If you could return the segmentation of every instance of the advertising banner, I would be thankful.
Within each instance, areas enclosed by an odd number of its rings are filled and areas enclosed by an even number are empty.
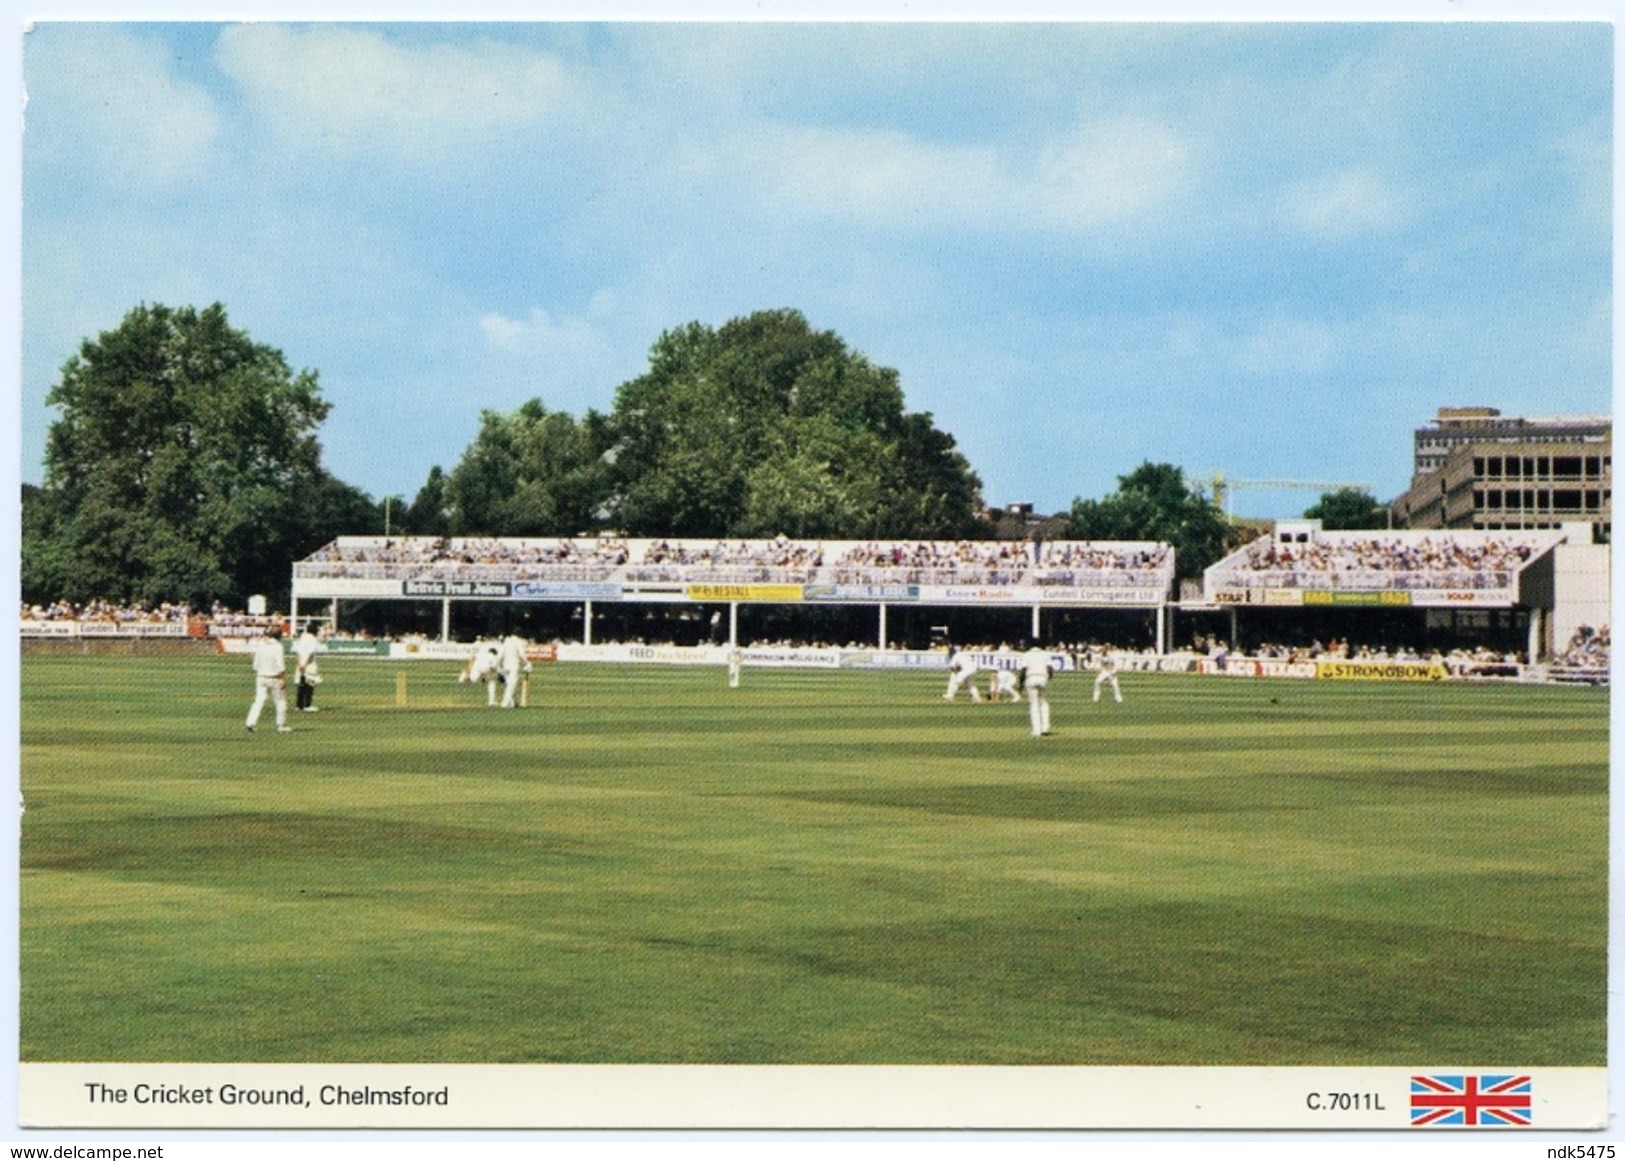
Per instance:
[[[473,653],[475,646],[473,642],[445,642],[425,640],[411,640],[385,644],[384,652],[393,659],[432,660],[466,662]]]
[[[1511,589],[1491,589],[1487,590],[1417,590],[1412,592],[1412,604],[1422,607],[1508,608],[1515,604],[1515,592]]]
[[[970,652],[981,672],[1003,669],[1019,671],[1025,668],[1025,651],[1003,650]],[[1050,668],[1057,672],[1069,672],[1079,669],[1076,657],[1066,652],[1052,651],[1049,658]],[[943,668],[947,665],[947,654],[938,654]]]
[[[1187,673],[1198,670],[1200,659],[1190,654],[1146,655],[1117,653],[1120,670],[1127,672],[1135,671],[1142,672]]]
[[[846,651],[842,653],[841,666],[847,668],[895,669],[899,668],[945,670],[948,666],[948,655],[946,651],[869,650],[865,651]],[[1019,670],[1025,666],[1024,653],[1017,651],[980,651],[971,653],[980,672],[1001,669]],[[1050,654],[1050,666],[1057,672],[1074,671],[1078,669],[1076,658],[1070,654],[1057,651]]]
[[[573,643],[562,643],[556,646],[556,660],[563,662],[583,662],[697,665],[721,665],[725,659],[725,648],[712,646],[686,647],[671,645],[646,645],[617,643],[588,645]]]
[[[911,584],[818,584],[805,586],[805,600],[810,601],[846,601],[864,603],[917,601],[920,594],[920,586]]]
[[[299,599],[378,598],[397,597],[401,595],[401,580],[388,578],[335,577],[301,577],[296,575],[293,581],[292,595]]]
[[[809,668],[832,669],[841,667],[841,651],[833,649],[797,649],[747,648],[740,651],[742,662],[748,668]]]
[[[804,587],[796,584],[693,584],[686,586],[687,599],[699,602],[753,602],[798,603],[803,601]]]
[[[1162,596],[1156,589],[1142,588],[1039,586],[1034,591],[1040,603],[1092,606],[1154,606],[1161,603]]]
[[[1317,662],[1317,676],[1322,679],[1351,680],[1430,681],[1444,680],[1449,674],[1444,664],[1427,662],[1375,662],[1341,661],[1341,662]]]
[[[39,638],[47,637],[76,637],[79,633],[78,623],[74,621],[34,621],[26,620],[21,622],[21,636]]]
[[[1350,591],[1304,590],[1302,594],[1302,605],[1309,607],[1410,607],[1412,594],[1406,590]]]
[[[623,590],[621,584],[604,582],[551,582],[519,581],[512,584],[511,598],[517,600],[560,601],[591,600],[596,601],[617,601],[623,598]]]
[[[335,638],[329,638],[323,644],[324,651],[330,654],[339,655],[374,656],[388,656],[391,652],[391,643],[386,640],[374,640]]]
[[[408,580],[400,582],[401,596],[417,598],[448,598],[507,599],[513,594],[511,582],[440,580]]]
[[[1217,659],[1203,658],[1196,660],[1195,667],[1202,674],[1233,677],[1312,679],[1318,676],[1317,663],[1310,661],[1292,661],[1275,658],[1253,658],[1230,656],[1220,665]]]
[[[268,622],[227,623],[215,622],[208,625],[208,636],[218,639],[253,639],[263,635]]]
[[[1214,591],[1212,603],[1230,606],[1252,604],[1295,607],[1308,603],[1306,594],[1300,589],[1223,587]]]
[[[1036,603],[1036,598],[1031,590],[990,586],[920,586],[920,598],[924,603],[947,604],[991,604]]]
[[[1026,605],[1120,607],[1153,607],[1163,603],[1164,594],[1155,589],[1143,587],[1080,586],[969,586],[971,585],[919,586],[919,601],[929,604],[960,605],[1015,604]]]
[[[216,623],[209,626],[208,635],[215,639],[240,639],[257,638],[263,634],[263,629],[253,625],[222,624]]]
[[[79,623],[79,635],[87,637],[184,637],[189,636],[188,625],[184,622],[116,622],[84,621]]]
[[[400,642],[355,642],[349,644],[372,646],[368,651],[398,659],[449,661],[466,662],[476,648],[476,642],[444,642],[428,640],[412,640]],[[552,663],[559,659],[559,646],[552,642],[526,645],[525,654],[527,661]],[[353,648],[343,652],[354,653],[361,650]]]
[[[941,670],[947,668],[947,653],[940,651],[876,650],[847,652],[843,658],[843,665],[852,668],[898,669],[924,669]]]
[[[1317,664],[1312,661],[1291,661],[1279,659],[1260,659],[1256,662],[1259,676],[1288,678],[1311,679],[1317,676]]]
[[[1198,672],[1205,675],[1250,678],[1260,676],[1256,663],[1252,658],[1229,656],[1221,660],[1214,658],[1203,658],[1197,664]]]

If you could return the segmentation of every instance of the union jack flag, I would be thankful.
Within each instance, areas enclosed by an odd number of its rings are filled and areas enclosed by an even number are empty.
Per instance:
[[[1411,1126],[1529,1126],[1532,1122],[1532,1083],[1529,1075],[1451,1075],[1411,1076]]]

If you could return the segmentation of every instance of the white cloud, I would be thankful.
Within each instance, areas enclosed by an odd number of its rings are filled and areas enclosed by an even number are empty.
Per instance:
[[[775,201],[808,212],[926,226],[955,225],[1009,230],[1026,224],[1086,230],[1128,223],[1167,207],[1193,179],[1193,150],[1171,127],[1135,118],[1092,122],[1035,152],[924,141],[899,131],[806,129],[764,134],[761,139],[736,143],[734,170],[760,173]]]
[[[530,356],[567,356],[598,355],[604,350],[604,341],[587,318],[576,316],[556,320],[543,308],[535,307],[522,319],[511,318],[500,313],[490,313],[480,317],[479,326],[488,343],[501,351]],[[600,292],[589,306],[589,312],[599,317],[613,308],[613,294]],[[609,295],[607,308],[604,295]]]
[[[489,312],[477,318],[478,334],[485,347],[477,375],[482,405],[507,409],[528,398],[542,398],[549,408],[579,414],[589,409],[604,410],[617,385],[641,372],[640,358],[649,337],[639,320],[629,321],[620,308],[616,292],[601,289],[581,309],[553,313],[537,305],[518,317],[501,312]]]
[[[991,150],[939,145],[918,141],[899,131],[803,129],[769,135],[764,141],[741,147],[732,167],[749,174],[752,160],[772,185],[774,199],[806,210],[871,218],[910,220],[922,215],[931,222],[972,213],[1000,196],[998,166]]]
[[[1050,146],[1040,158],[1029,201],[1051,222],[1089,227],[1127,220],[1169,205],[1193,179],[1193,149],[1170,126],[1136,117],[1083,125],[1071,139]]]
[[[185,184],[206,173],[222,121],[208,93],[178,78],[170,68],[163,45],[113,25],[52,25],[30,34],[26,44],[26,124],[35,126],[39,149],[29,140],[30,158],[49,169],[89,164],[120,189],[154,192]]]
[[[564,69],[555,58],[523,48],[484,39],[421,45],[403,44],[376,30],[350,27],[295,27],[242,24],[223,29],[218,44],[219,66],[284,130],[312,143],[344,143],[385,134],[398,143],[436,149],[449,138],[533,126],[555,113],[570,91]]]
[[[1412,207],[1406,195],[1372,170],[1359,168],[1301,181],[1289,187],[1282,196],[1279,209],[1286,222],[1304,234],[1326,239],[1339,239],[1389,231],[1405,224],[1412,217]]]
[[[1248,374],[1259,376],[1289,375],[1314,376],[1334,370],[1347,349],[1347,336],[1340,326],[1314,319],[1277,316],[1265,321],[1250,333],[1235,340],[1231,352],[1231,362],[1238,369]]]

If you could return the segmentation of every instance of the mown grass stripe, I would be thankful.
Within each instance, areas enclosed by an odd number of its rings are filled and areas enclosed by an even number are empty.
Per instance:
[[[492,712],[445,667],[411,666],[408,710],[394,708],[395,664],[333,657],[317,715],[292,715],[293,735],[241,730],[250,687],[242,659],[28,658],[23,659],[22,1050],[24,1060],[316,1060],[1391,1064],[1426,1059],[1517,1059],[1522,1066],[1602,1063],[1605,1050],[1607,698],[1596,690],[1235,681],[1125,674],[1125,706],[1091,704],[1085,679],[1062,676],[1054,688],[1056,736],[1034,743],[1021,706],[944,705],[935,674],[753,671],[731,692],[721,671],[579,666],[536,672],[530,711]]]

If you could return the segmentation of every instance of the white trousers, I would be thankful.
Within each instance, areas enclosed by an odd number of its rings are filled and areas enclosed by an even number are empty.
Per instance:
[[[1029,682],[1027,688],[1031,726],[1034,738],[1050,733],[1050,713],[1046,684]]]
[[[257,725],[268,697],[274,705],[276,723],[279,728],[286,724],[287,706],[283,677],[257,676],[255,697],[247,717],[245,724],[251,727]]]
[[[1122,703],[1123,700],[1116,673],[1102,672],[1096,676],[1093,691],[1093,701],[1099,701],[1103,684],[1110,684],[1116,703]]]
[[[503,671],[503,676],[505,683],[501,706],[505,708],[511,708],[515,706],[521,679],[521,671],[519,665]]]
[[[954,671],[950,677],[946,693],[944,695],[944,700],[953,700],[962,685],[974,678],[974,672]],[[972,681],[971,690],[973,700],[980,701],[980,692]]]

